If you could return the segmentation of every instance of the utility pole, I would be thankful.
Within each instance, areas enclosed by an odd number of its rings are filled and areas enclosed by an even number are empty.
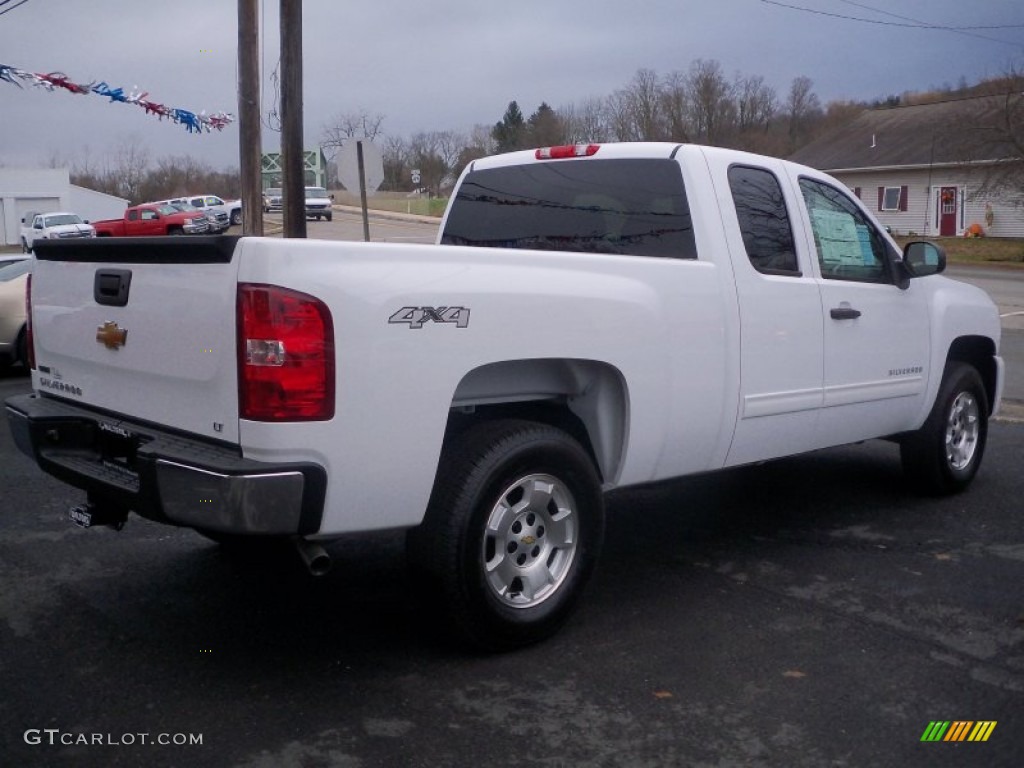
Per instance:
[[[303,118],[302,27],[302,0],[280,0],[280,28],[282,147],[284,238],[306,238]]]
[[[238,108],[239,118],[239,147],[242,212],[242,234],[262,236],[263,232],[262,182],[261,165],[261,111],[260,96],[258,0],[238,0],[238,60],[239,82]]]

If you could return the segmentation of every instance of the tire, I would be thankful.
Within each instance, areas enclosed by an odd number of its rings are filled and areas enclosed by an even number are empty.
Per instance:
[[[184,236],[184,230],[179,227],[174,227],[169,229],[167,234],[170,236]]]
[[[230,214],[230,225],[237,225],[241,224],[241,220],[242,218],[240,210],[232,210]]]
[[[331,222],[332,220],[332,214],[326,214],[325,217],[326,221]]]
[[[534,643],[553,635],[571,615],[593,570],[603,542],[604,510],[600,481],[590,457],[570,435],[547,425],[520,420],[506,420],[473,426],[444,448],[436,481],[423,525],[409,533],[408,548],[411,564],[443,596],[450,623],[458,638],[481,650],[504,651]]]
[[[960,361],[949,361],[946,365],[937,397],[930,414],[921,429],[901,439],[901,461],[906,474],[917,490],[930,495],[946,495],[960,492],[966,489],[979,469],[986,445],[989,408],[987,394],[980,375],[974,367]]]
[[[32,248],[28,245],[26,240],[23,237],[21,240],[22,252],[30,254],[32,253]]]

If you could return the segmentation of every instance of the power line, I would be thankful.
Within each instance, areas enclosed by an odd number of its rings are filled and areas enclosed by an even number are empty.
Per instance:
[[[851,0],[840,0],[840,2],[877,13],[910,22],[914,22],[928,28],[949,31],[979,39],[1011,45],[1018,45],[1012,42],[977,34],[967,30],[990,29],[1004,29],[1017,28],[1024,25],[1001,25],[979,26],[946,27],[933,24],[909,17],[907,17]]]
[[[0,16],[1,16],[14,10],[29,1],[27,0],[22,0],[15,5],[7,9],[0,12]],[[0,7],[9,3],[12,0],[6,0],[2,3],[0,3]]]
[[[970,34],[967,30],[1007,29],[1018,28],[1024,28],[1024,24],[987,25],[983,26],[959,26],[937,25],[918,22],[895,22],[847,15],[794,5],[776,0],[759,0],[764,3],[798,11],[840,19],[885,26],[904,28],[929,29]],[[977,35],[973,35],[991,41],[1019,47],[1023,44]]]

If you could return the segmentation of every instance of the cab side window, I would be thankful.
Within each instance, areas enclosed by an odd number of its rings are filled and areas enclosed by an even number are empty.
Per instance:
[[[153,210],[148,209],[144,209],[141,213],[141,220],[146,221],[155,220],[159,218],[157,212]]]
[[[799,183],[808,211],[822,277],[826,279],[845,280],[876,283],[891,283],[892,279],[886,255],[886,244],[877,230],[849,197],[834,187],[812,179],[802,178]]]
[[[781,187],[774,174],[764,169],[745,166],[732,166],[728,173],[729,183],[746,252],[754,268],[761,273],[789,276],[800,276],[791,224]]]

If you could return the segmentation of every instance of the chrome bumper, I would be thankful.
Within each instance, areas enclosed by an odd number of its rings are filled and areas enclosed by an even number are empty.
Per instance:
[[[321,466],[307,463],[272,464],[243,458],[238,447],[199,439],[92,410],[50,397],[22,394],[6,401],[7,417],[16,445],[46,472],[75,487],[85,490],[91,499],[161,522],[228,533],[274,535],[309,535],[320,531],[327,475]]]

